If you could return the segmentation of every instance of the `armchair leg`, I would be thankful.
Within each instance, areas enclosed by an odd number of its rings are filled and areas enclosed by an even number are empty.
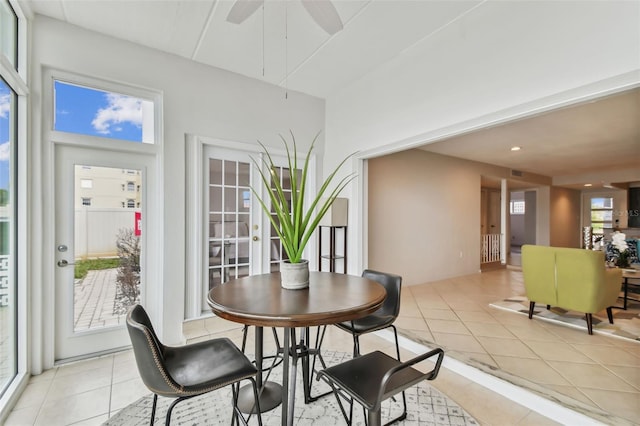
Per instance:
[[[533,314],[535,305],[535,303],[534,301],[530,301],[529,308],[529,313],[528,315],[529,319],[532,319]]]
[[[610,324],[614,324],[612,311],[612,307],[608,307],[606,308],[608,319]]]
[[[586,319],[588,331],[588,334],[591,335],[593,334],[592,327],[592,315],[591,313],[587,313],[586,315]]]

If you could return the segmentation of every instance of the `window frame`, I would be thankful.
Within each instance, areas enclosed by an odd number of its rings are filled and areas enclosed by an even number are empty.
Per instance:
[[[49,103],[51,116],[44,120],[52,140],[65,144],[85,146],[89,140],[91,145],[97,148],[109,149],[156,155],[162,151],[163,141],[163,130],[162,125],[163,109],[162,94],[157,90],[103,80],[73,73],[53,68],[45,68],[43,72],[44,82],[43,90],[47,95],[44,100]],[[72,84],[109,92],[117,93],[138,98],[152,101],[154,105],[154,143],[140,143],[117,139],[54,130],[55,99],[54,92],[54,81],[61,81]]]
[[[0,419],[5,418],[12,403],[26,386],[29,378],[29,361],[28,344],[32,331],[27,328],[28,316],[27,298],[28,294],[27,283],[27,239],[31,236],[28,232],[28,218],[30,190],[27,184],[27,140],[29,109],[27,98],[29,94],[29,87],[27,83],[28,59],[27,49],[28,45],[29,25],[26,14],[17,0],[0,0],[9,6],[17,18],[16,64],[11,64],[4,54],[0,54],[0,76],[16,95],[14,132],[13,165],[12,176],[15,180],[13,191],[15,225],[12,226],[13,246],[15,253],[13,280],[15,299],[15,311],[16,365],[17,369],[13,378],[0,394]]]
[[[611,196],[607,196],[597,195],[589,197],[589,210],[590,226],[592,229],[594,234],[603,235],[605,229],[611,229],[614,225],[614,207],[615,199]],[[611,212],[611,221],[593,221],[593,212]],[[611,207],[607,208],[593,208],[593,199],[609,199],[611,203]],[[595,224],[602,224],[602,226],[598,228],[593,226]],[[611,226],[604,226],[608,224]]]
[[[513,215],[524,215],[526,212],[526,207],[525,200],[511,200],[510,203],[510,214]]]
[[[12,65],[15,70],[18,70],[19,66],[20,49],[19,24],[19,19],[15,9],[9,0],[1,0],[7,7],[9,11],[12,15],[15,26],[13,29],[14,30],[13,39],[13,58],[9,58],[1,51],[1,56],[7,60]]]
[[[52,82],[53,94],[52,98],[53,102],[51,128],[50,130],[55,134],[59,133],[93,137],[103,140],[116,141],[132,144],[154,145],[158,142],[158,138],[156,134],[158,130],[157,121],[159,117],[156,111],[159,105],[155,95],[149,91],[141,91],[132,86],[120,85],[115,86],[109,83],[90,78],[77,76],[69,78],[64,78],[55,76]],[[90,91],[101,92],[133,98],[138,100],[152,103],[154,111],[153,116],[153,140],[151,141],[125,139],[112,136],[100,136],[89,134],[72,132],[63,130],[56,130],[56,89],[56,82],[69,86],[76,86]],[[81,80],[90,82],[89,83],[81,82]],[[141,134],[144,136],[144,129]]]

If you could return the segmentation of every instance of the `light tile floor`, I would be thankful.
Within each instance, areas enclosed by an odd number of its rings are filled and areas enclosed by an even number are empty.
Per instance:
[[[422,339],[444,345],[449,355],[476,365],[493,366],[501,374],[511,374],[521,377],[521,383],[542,389],[542,393],[574,399],[583,405],[602,409],[636,423],[640,415],[640,345],[600,335],[589,336],[585,332],[559,326],[491,308],[487,304],[508,296],[523,294],[521,272],[505,269],[414,286],[404,286],[401,315],[396,324],[404,331]],[[120,353],[60,366],[33,377],[5,424],[11,425],[98,425],[127,405],[149,392],[139,378],[131,350]],[[432,385],[453,399],[483,425],[547,425],[555,422],[488,389],[444,368]],[[192,341],[223,335],[231,338],[240,346],[241,326],[218,318],[212,317],[185,323],[185,335]],[[324,347],[342,350],[351,346],[351,337],[336,328],[330,326]],[[392,354],[392,344],[378,336],[367,336],[362,342],[362,352],[379,349]]]

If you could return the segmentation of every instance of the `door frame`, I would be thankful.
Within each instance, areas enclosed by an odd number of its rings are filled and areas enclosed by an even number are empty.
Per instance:
[[[150,283],[158,282],[152,278],[158,269],[157,232],[150,232],[154,225],[155,219],[152,214],[156,209],[157,201],[148,189],[156,186],[157,165],[151,156],[85,146],[77,146],[66,144],[56,144],[54,150],[54,170],[56,189],[64,192],[62,201],[59,194],[54,194],[55,208],[53,217],[55,222],[54,231],[55,245],[64,244],[71,248],[75,247],[74,229],[67,229],[60,235],[60,219],[64,222],[63,229],[74,224],[74,220],[66,217],[70,210],[69,201],[73,204],[73,192],[69,197],[67,184],[72,183],[75,170],[61,170],[79,164],[120,169],[136,169],[142,172],[141,210],[143,213],[141,225],[141,248],[140,303],[146,306],[149,299]],[[77,332],[70,328],[74,311],[73,290],[69,293],[69,268],[56,267],[54,276],[55,324],[54,355],[56,361],[64,361],[119,350],[130,345],[124,323],[118,326],[94,329]],[[71,345],[76,338],[79,345],[90,346],[104,342],[106,346],[97,350],[85,349],[76,354],[69,354],[72,346],[64,346],[66,355],[60,355],[62,345]],[[73,254],[75,250],[70,250],[66,255],[55,251],[56,260],[64,258],[70,262],[74,262]],[[70,173],[72,182],[61,181],[57,178],[69,178]],[[65,313],[59,310],[64,307]],[[58,204],[65,201],[65,205]]]
[[[71,145],[99,150],[116,151],[126,155],[131,152],[153,156],[155,188],[148,185],[149,208],[154,214],[146,219],[145,227],[155,240],[150,248],[149,257],[157,264],[148,272],[147,279],[157,284],[147,289],[145,300],[151,318],[157,326],[157,331],[162,337],[163,279],[162,258],[164,251],[164,240],[162,225],[164,220],[163,195],[163,112],[162,93],[153,89],[131,86],[76,74],[57,69],[45,67],[42,71],[42,108],[40,142],[34,149],[33,191],[41,194],[39,203],[34,201],[33,226],[32,235],[42,235],[42,239],[35,242],[31,253],[34,266],[32,280],[30,315],[32,324],[30,336],[32,373],[36,374],[55,366],[55,287],[50,277],[55,276],[56,262],[55,239],[55,218],[52,213],[55,208],[55,147],[59,145]],[[142,144],[62,132],[53,130],[54,104],[53,83],[56,79],[105,90],[153,99],[154,103],[154,120],[155,144]]]
[[[205,244],[203,231],[208,220],[204,215],[205,186],[204,181],[204,169],[205,149],[209,147],[248,153],[261,153],[260,145],[207,137],[191,134],[186,134],[186,230],[185,253],[186,264],[185,307],[185,320],[202,317],[202,307],[201,290],[205,278],[203,274],[206,259],[202,248]],[[308,185],[312,189],[316,189],[316,156],[312,154],[309,164],[310,171]],[[307,246],[308,258],[310,262],[310,268],[314,269],[317,264],[316,258],[317,248],[313,238]],[[259,218],[259,227],[263,230],[271,226],[267,217],[261,211],[256,214]],[[283,149],[274,149],[269,147],[271,155],[286,157],[287,152]],[[264,259],[260,258],[259,265],[265,267]]]

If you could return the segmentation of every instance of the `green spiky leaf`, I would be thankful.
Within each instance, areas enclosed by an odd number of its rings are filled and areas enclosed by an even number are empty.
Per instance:
[[[338,171],[354,153],[346,157],[328,176],[314,196],[310,198],[310,206],[305,206],[310,161],[314,147],[320,133],[317,133],[305,155],[299,177],[297,172],[299,159],[296,142],[294,135],[291,131],[291,147],[284,137],[280,135],[285,148],[287,163],[290,172],[291,190],[291,201],[287,200],[285,192],[280,183],[280,177],[275,171],[279,169],[275,164],[271,155],[265,145],[258,141],[264,154],[259,160],[251,158],[259,174],[266,194],[263,200],[256,188],[251,189],[276,231],[290,262],[297,263],[301,261],[304,250],[315,230],[339,194],[357,176],[352,173],[342,178],[330,189]]]

